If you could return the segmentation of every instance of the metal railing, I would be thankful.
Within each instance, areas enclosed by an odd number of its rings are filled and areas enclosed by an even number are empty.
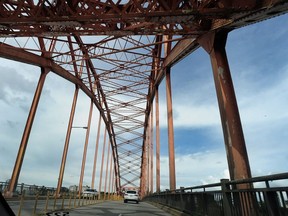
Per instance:
[[[56,190],[56,188],[50,187],[41,186],[26,184],[22,183],[17,185],[14,192],[13,191],[14,196],[20,195],[25,191],[26,196],[32,195],[31,196],[38,194],[41,195],[47,195],[48,191],[50,193],[54,193]],[[0,182],[0,191],[3,195],[7,189],[9,185],[9,181],[5,181],[7,182]],[[63,188],[62,192],[68,192],[68,189],[64,188]]]
[[[173,191],[168,191],[159,193],[155,193],[144,198],[144,200],[158,203],[178,210],[191,215],[209,215],[214,216],[218,215],[231,216],[252,216],[257,215],[262,216],[288,216],[288,173],[281,173],[283,174],[272,175],[242,180],[229,181],[228,179],[224,179],[219,183],[193,187],[183,188]]]
[[[15,215],[19,216],[44,215],[69,215],[69,210],[83,206],[96,204],[98,202],[104,200],[118,200],[122,197],[120,197],[114,193],[107,193],[101,192],[100,195],[84,195],[79,196],[78,191],[70,191],[66,188],[62,189],[60,194],[56,196],[56,188],[42,186],[22,184],[18,184],[15,191],[13,193],[13,198],[6,198],[6,200],[10,206]],[[3,195],[8,187],[9,182],[0,182],[0,191]]]

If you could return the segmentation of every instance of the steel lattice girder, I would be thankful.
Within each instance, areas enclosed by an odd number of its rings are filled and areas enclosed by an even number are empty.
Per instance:
[[[14,36],[46,36],[50,35],[58,36],[69,35],[72,33],[78,33],[84,35],[127,35],[144,34],[148,35],[163,34],[187,34],[199,36],[205,32],[230,24],[244,15],[249,15],[253,12],[265,10],[267,6],[275,6],[286,2],[285,0],[281,1],[262,1],[234,0],[230,1],[224,0],[213,1],[209,0],[204,0],[200,1],[196,0],[144,0],[140,1],[136,0],[115,1],[107,0],[98,1],[76,0],[40,0],[38,1],[26,0],[19,1],[7,0],[0,3],[0,11],[1,15],[0,22],[1,27],[0,34]]]
[[[0,2],[0,56],[6,58],[31,64],[46,68],[79,86],[94,102],[105,122],[113,152],[116,176],[121,178],[123,185],[139,185],[138,181],[141,174],[141,168],[146,161],[142,161],[149,115],[156,88],[164,77],[165,68],[171,66],[198,47],[197,39],[209,31],[222,30],[228,31],[287,12],[288,4],[286,0],[261,1],[235,0],[231,1],[223,0],[214,1],[208,0],[153,0],[141,1],[135,0],[115,1],[111,0],[101,1],[52,0],[26,1],[5,0]],[[167,57],[161,51],[161,46],[166,43],[172,44],[172,50]],[[170,34],[170,40],[162,40],[165,34]],[[53,49],[48,49],[52,42],[56,44]],[[16,36],[21,38],[10,38]]]

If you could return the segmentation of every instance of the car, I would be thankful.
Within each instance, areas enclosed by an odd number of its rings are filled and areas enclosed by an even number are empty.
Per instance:
[[[129,201],[134,201],[138,204],[140,199],[139,196],[138,191],[134,190],[127,190],[124,194],[124,203],[127,203]]]
[[[83,197],[91,197],[98,196],[98,193],[96,189],[85,189],[82,194]]]

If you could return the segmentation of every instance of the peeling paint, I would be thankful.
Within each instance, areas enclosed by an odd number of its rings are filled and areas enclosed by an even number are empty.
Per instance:
[[[220,79],[224,80],[224,69],[222,67],[218,67],[218,75],[222,78]]]
[[[229,147],[233,148],[232,147],[232,141],[230,133],[228,121],[225,122],[227,130],[228,140]]]

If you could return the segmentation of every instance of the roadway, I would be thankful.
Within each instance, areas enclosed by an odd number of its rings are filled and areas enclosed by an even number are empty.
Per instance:
[[[123,201],[107,201],[91,206],[81,207],[73,210],[69,212],[69,216],[74,216],[93,215],[118,216],[129,216],[127,215],[133,216],[131,215],[143,216],[154,215],[169,216],[172,214],[167,213],[162,210],[157,208],[152,205],[145,202],[141,202],[137,204],[133,202],[124,203]]]
[[[117,216],[127,216],[131,215],[144,216],[152,215],[167,216],[172,215],[148,203],[144,202],[139,202],[139,204],[132,202],[125,203],[122,201],[98,201],[98,203],[92,205],[88,205],[76,208],[64,210],[60,210],[50,213],[43,213],[43,210],[41,215],[54,216],[85,216],[94,215]],[[21,216],[29,216],[33,215],[34,201],[25,201],[21,212]],[[18,214],[19,202],[13,201],[12,203],[10,200],[9,204],[16,216]],[[44,201],[39,201],[37,209],[45,209],[44,208]],[[59,203],[56,208],[60,209]],[[36,215],[40,215],[38,210]]]

